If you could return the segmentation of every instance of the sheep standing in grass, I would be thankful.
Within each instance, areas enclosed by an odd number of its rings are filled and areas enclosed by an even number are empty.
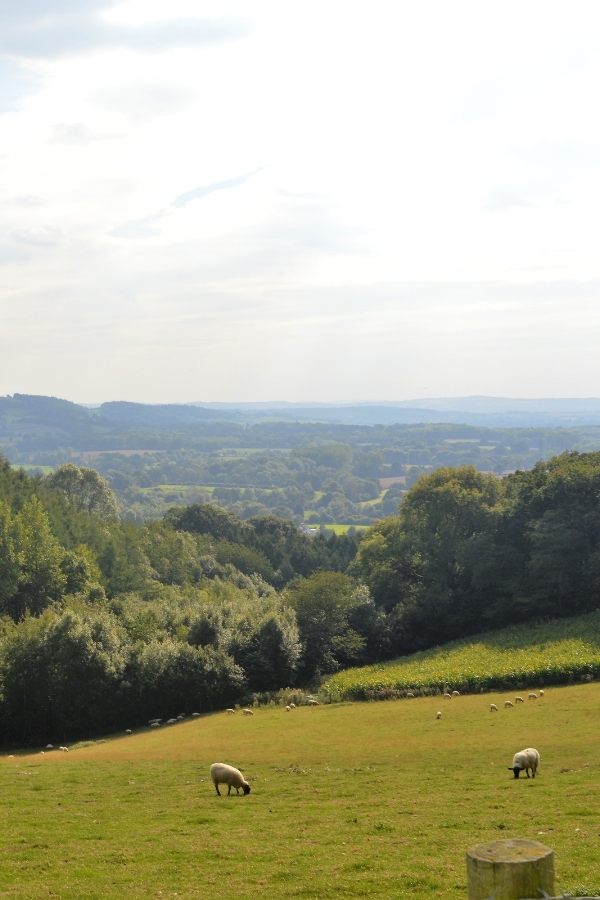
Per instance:
[[[504,704],[504,707],[507,708],[513,708],[514,706],[514,705],[511,700],[506,700]]]
[[[228,796],[231,792],[231,788],[234,787],[239,795],[239,788],[243,789],[244,795],[250,793],[250,786],[245,779],[240,770],[230,765],[222,763],[213,763],[210,768],[210,775],[218,795],[221,796],[219,789],[219,784],[228,784]]]
[[[520,773],[524,768],[528,779],[530,769],[532,773],[532,778],[535,778],[536,773],[540,760],[540,754],[535,748],[527,748],[514,754],[512,765],[508,768],[512,770],[515,778],[519,778]]]
[[[491,712],[496,711],[498,711],[498,708],[496,704],[495,703],[491,703],[490,706],[490,710]]]
[[[248,708],[244,708],[242,711],[243,715],[246,716],[253,716],[254,714],[253,710],[252,710]]]

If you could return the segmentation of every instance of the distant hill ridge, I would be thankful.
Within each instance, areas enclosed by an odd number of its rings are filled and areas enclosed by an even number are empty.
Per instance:
[[[10,439],[40,430],[70,439],[74,435],[99,434],[116,429],[127,431],[188,429],[206,425],[249,424],[264,421],[331,423],[356,426],[434,424],[461,424],[488,427],[575,427],[600,425],[600,398],[511,398],[479,396],[354,403],[300,403],[278,401],[228,403],[210,402],[149,404],[126,401],[109,401],[96,406],[84,406],[54,396],[17,394],[0,397],[0,439]]]

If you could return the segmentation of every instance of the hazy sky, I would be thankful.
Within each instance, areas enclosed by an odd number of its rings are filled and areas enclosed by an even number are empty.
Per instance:
[[[11,0],[0,0],[0,392],[49,394],[80,402],[125,399],[152,402],[218,400],[386,400],[471,393],[523,397],[600,395],[600,115],[600,5],[594,0],[368,0]]]

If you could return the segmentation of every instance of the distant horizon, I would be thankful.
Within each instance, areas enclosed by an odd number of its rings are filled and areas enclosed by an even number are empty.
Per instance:
[[[84,407],[93,408],[109,403],[127,403],[152,406],[222,406],[234,408],[240,406],[273,407],[344,407],[377,406],[388,407],[401,406],[406,407],[412,404],[461,402],[470,401],[513,403],[519,404],[546,403],[574,403],[579,404],[589,402],[600,403],[600,395],[572,396],[516,396],[472,393],[461,395],[434,395],[426,397],[413,397],[404,399],[346,400],[217,400],[139,400],[122,397],[90,401],[73,400],[69,397],[52,394],[16,391],[1,395],[5,398],[23,396],[45,398],[60,400]]]

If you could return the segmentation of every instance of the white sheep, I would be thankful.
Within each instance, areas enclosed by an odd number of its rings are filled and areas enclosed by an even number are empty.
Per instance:
[[[296,708],[296,704],[292,702],[289,705],[291,709],[295,709]]]
[[[317,699],[313,698],[308,698],[307,703],[307,705],[314,706],[319,705],[319,701]]]
[[[444,692],[442,696],[446,699],[452,699],[452,694],[451,694],[448,692]]]
[[[235,714],[235,709],[233,708],[227,708],[225,711],[227,715]]]
[[[414,698],[415,696],[415,694],[413,692],[409,691],[406,693],[406,697],[409,698]]]
[[[523,703],[524,701],[523,697],[519,696],[516,696],[515,699],[515,703]]]
[[[498,708],[496,704],[495,703],[491,703],[490,706],[490,710],[491,712],[496,711],[498,711]]]
[[[460,696],[460,692],[458,690],[454,690],[451,692],[453,697],[458,696]]]
[[[65,752],[69,752],[69,748],[66,746],[60,746],[59,749],[60,751]]]
[[[504,703],[504,707],[507,708],[513,708],[514,706],[514,705],[511,700],[506,700]]]
[[[512,765],[508,768],[512,770],[515,778],[519,778],[520,772],[524,769],[526,772],[527,778],[529,778],[529,770],[531,770],[534,779],[540,760],[540,754],[535,748],[527,748],[516,753],[513,758]]]
[[[436,719],[438,720],[442,718],[442,713],[441,711],[437,711],[436,714]]]
[[[544,696],[544,691],[543,689],[539,691],[539,696],[542,697]]]
[[[242,711],[244,716],[253,716],[254,714],[253,710],[252,710],[248,708],[244,708]]]
[[[528,699],[533,699],[533,700],[537,699],[538,695],[534,692],[530,692],[528,695]]]
[[[290,705],[286,705],[286,711],[291,711],[291,707]]]
[[[242,788],[245,795],[251,792],[250,786],[245,779],[240,770],[230,765],[222,763],[213,763],[210,768],[210,775],[218,795],[221,796],[219,789],[219,784],[228,784],[228,796],[231,792],[231,788],[234,787],[239,795],[239,789]]]
[[[155,728],[159,728],[161,723],[159,722],[152,722],[150,725],[150,727]]]

